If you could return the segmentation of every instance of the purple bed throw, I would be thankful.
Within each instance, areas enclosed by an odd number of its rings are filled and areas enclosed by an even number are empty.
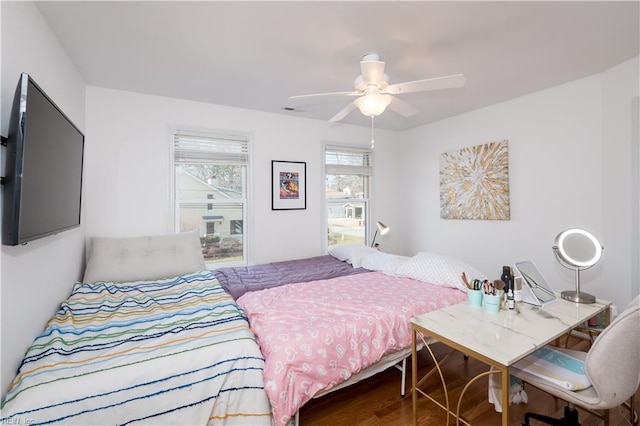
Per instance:
[[[291,283],[304,282],[333,278],[341,276],[357,274],[370,271],[363,268],[353,268],[352,265],[328,255],[309,258],[293,260],[251,266],[222,268],[212,271],[224,289],[230,293],[236,300],[246,292],[255,291]]]

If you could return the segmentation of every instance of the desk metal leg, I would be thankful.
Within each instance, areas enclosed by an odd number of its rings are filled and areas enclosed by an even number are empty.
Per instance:
[[[412,400],[412,410],[413,426],[417,426],[417,393],[416,389],[417,379],[417,352],[416,345],[417,345],[416,338],[416,330],[412,327],[412,380],[411,384]]]
[[[461,393],[459,397],[458,402],[456,414],[456,426],[460,423],[460,408],[462,400],[464,395],[467,390],[474,382],[482,377],[487,376],[493,374],[498,374],[501,372],[498,370],[490,370],[479,374],[474,377],[466,384]]]
[[[463,424],[469,426],[468,422],[460,418],[460,408],[461,402],[466,391],[475,381],[487,375],[500,373],[501,377],[502,426],[508,426],[508,416],[510,381],[508,367],[504,366],[493,366],[497,369],[481,373],[472,378],[463,389],[458,400],[457,409],[455,413],[450,410],[447,386],[440,368],[440,364],[454,352],[454,348],[443,358],[439,362],[429,346],[422,336],[420,336],[425,347],[428,350],[435,365],[432,370],[418,381],[417,366],[417,349],[418,331],[412,328],[412,406],[413,425],[417,426],[417,406],[418,392],[447,412],[446,424],[449,425],[449,415],[455,416],[455,425]],[[445,397],[445,403],[444,405],[437,401],[429,395],[419,389],[419,386],[424,383],[427,378],[436,372],[439,373],[443,388]]]
[[[416,383],[414,383],[414,390],[416,397],[415,401],[417,401],[417,395],[419,393],[441,408],[446,411],[446,425],[449,425],[449,419],[451,415],[455,416],[457,426],[461,422],[467,426],[471,426],[467,421],[460,419],[459,412],[459,403],[458,406],[458,413],[452,413],[449,402],[449,395],[443,373],[440,366],[449,356],[455,352],[455,349],[451,348],[450,352],[448,353],[439,361],[422,335],[419,337],[429,353],[434,363],[434,367]],[[430,376],[437,372],[440,378],[444,393],[445,401],[444,405],[426,393],[419,389],[419,388]],[[417,340],[417,337],[414,333],[414,336]],[[475,381],[474,377],[471,382]]]
[[[502,426],[508,426],[508,410],[509,406],[510,386],[510,381],[508,367],[502,367],[502,366],[498,368],[501,372],[501,382],[502,390],[501,394],[502,412]]]

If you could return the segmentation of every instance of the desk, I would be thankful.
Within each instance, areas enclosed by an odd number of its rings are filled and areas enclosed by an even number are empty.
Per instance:
[[[419,388],[434,371],[433,369],[418,382],[417,373],[417,344],[421,341],[426,344],[425,337],[433,339],[495,368],[501,375],[502,397],[502,426],[508,426],[509,388],[509,367],[524,357],[576,327],[595,315],[606,310],[610,306],[611,302],[598,299],[595,304],[579,304],[561,299],[543,307],[539,307],[519,302],[515,310],[502,310],[497,313],[486,313],[483,308],[471,307],[465,302],[417,316],[412,319],[412,384],[413,424],[417,425],[417,400],[418,394],[425,396],[446,410],[459,421],[457,413],[453,413],[449,407],[444,378],[440,376],[445,387],[446,407],[440,404]],[[492,373],[486,372],[473,378],[470,383],[480,377]],[[437,370],[440,369],[438,362],[432,354]]]

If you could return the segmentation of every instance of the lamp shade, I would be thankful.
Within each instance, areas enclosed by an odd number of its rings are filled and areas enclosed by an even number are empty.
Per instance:
[[[381,235],[384,235],[388,233],[390,229],[389,227],[381,222],[378,221],[377,223],[377,227]]]
[[[359,109],[363,115],[368,116],[376,116],[381,114],[386,108],[390,103],[392,99],[390,95],[385,95],[378,93],[373,92],[365,95],[355,100],[355,104]]]

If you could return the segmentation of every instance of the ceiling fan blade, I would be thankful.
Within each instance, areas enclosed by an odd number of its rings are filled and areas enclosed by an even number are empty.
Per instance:
[[[377,84],[383,80],[385,64],[385,62],[379,61],[372,61],[361,61],[361,70],[364,84]]]
[[[346,91],[344,92],[332,92],[312,94],[302,95],[291,96],[287,99],[292,100],[298,99],[315,98],[328,97],[351,96],[358,96],[362,93],[355,91]]]
[[[343,119],[344,118],[351,112],[356,108],[355,103],[355,101],[349,104],[339,112],[330,119],[329,122],[337,122]]]
[[[392,97],[392,100],[389,106],[390,109],[396,112],[405,117],[409,117],[415,115],[418,111],[418,109],[406,102],[395,97]]]
[[[426,79],[389,85],[384,92],[390,94],[397,94],[414,92],[446,89],[464,87],[466,80],[463,74],[455,74],[455,75]]]

